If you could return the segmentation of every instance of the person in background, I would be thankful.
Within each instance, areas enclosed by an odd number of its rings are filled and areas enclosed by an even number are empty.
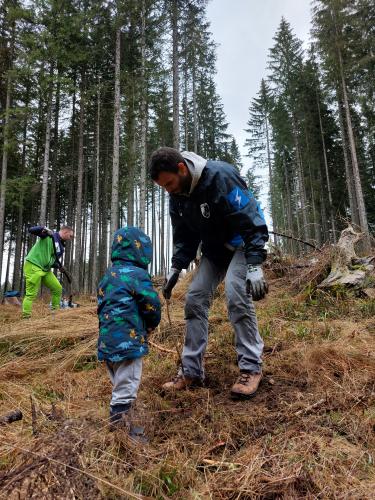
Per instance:
[[[161,307],[158,295],[154,289],[147,268],[152,259],[152,246],[150,238],[137,227],[124,227],[115,232],[111,255],[112,264],[98,285],[98,311],[99,323],[98,356],[99,361],[105,361],[113,388],[110,406],[110,420],[113,429],[120,424],[129,425],[131,437],[142,439],[144,432],[143,428],[130,426],[128,415],[133,404],[136,400],[142,372],[142,359],[148,352],[148,336],[159,324],[161,317]]]
[[[72,228],[64,225],[58,232],[56,232],[43,226],[36,226],[29,228],[29,233],[35,235],[39,238],[28,253],[25,260],[24,269],[24,273],[26,284],[26,288],[25,295],[22,306],[22,314],[23,318],[30,318],[32,311],[32,306],[38,294],[41,284],[50,289],[52,296],[52,309],[56,310],[60,308],[60,303],[62,292],[62,286],[50,268],[56,268],[63,271],[64,269],[61,262],[66,242],[73,239],[74,233]]]
[[[235,343],[240,374],[231,390],[232,398],[249,398],[255,395],[262,377],[262,360],[263,342],[259,333],[253,300],[260,300],[267,294],[268,288],[261,265],[266,258],[265,244],[268,239],[268,231],[262,210],[235,167],[225,162],[207,160],[191,152],[180,152],[173,148],[161,147],[153,153],[150,160],[150,177],[170,194],[170,213],[173,231],[173,246],[172,266],[163,288],[164,298],[169,299],[182,269],[186,269],[195,256],[201,242],[202,259],[187,293],[185,307],[186,331],[182,360],[182,366],[173,380],[162,385],[165,390],[180,390],[202,384],[204,377],[203,359],[208,339],[208,312],[216,287],[224,279],[229,317],[235,332]]]

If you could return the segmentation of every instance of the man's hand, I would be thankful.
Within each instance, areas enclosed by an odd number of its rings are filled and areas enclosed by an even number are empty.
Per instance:
[[[42,230],[42,233],[49,236],[53,236],[54,232],[54,231],[46,227]]]
[[[165,299],[170,299],[171,297],[172,290],[176,284],[179,278],[180,270],[173,268],[172,267],[170,271],[168,274],[162,287],[162,293]]]
[[[260,265],[256,265],[248,264],[247,266],[246,283],[246,290],[249,295],[251,294],[254,301],[259,301],[257,300],[263,299],[268,292],[268,285],[264,277],[262,269]]]

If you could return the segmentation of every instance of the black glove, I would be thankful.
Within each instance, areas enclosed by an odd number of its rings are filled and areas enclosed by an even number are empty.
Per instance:
[[[43,235],[44,234],[52,237],[54,233],[54,231],[46,227],[42,230]]]
[[[67,279],[68,283],[71,284],[72,282],[72,276],[69,271],[68,271],[62,266],[60,266],[59,271],[63,274],[64,274]]]
[[[252,295],[253,300],[256,301],[264,298],[268,291],[268,285],[264,277],[262,269],[260,265],[256,265],[248,264],[247,268],[246,281],[246,287],[247,293]]]
[[[179,278],[180,270],[173,268],[172,267],[170,271],[168,274],[162,287],[162,293],[165,299],[170,299],[172,290],[176,284]]]

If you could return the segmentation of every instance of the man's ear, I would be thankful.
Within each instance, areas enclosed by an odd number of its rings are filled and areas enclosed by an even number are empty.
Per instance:
[[[187,172],[188,174],[188,169],[185,163],[181,162],[179,162],[177,166],[178,166],[178,173],[182,175],[186,176]]]

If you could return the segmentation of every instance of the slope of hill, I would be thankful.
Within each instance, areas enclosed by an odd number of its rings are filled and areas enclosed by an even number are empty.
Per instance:
[[[3,306],[0,315],[0,416],[17,408],[22,409],[23,421],[0,427],[0,492],[8,499],[42,498],[47,499],[128,498],[222,499],[257,498],[375,498],[375,317],[375,302],[370,299],[360,299],[347,294],[310,296],[292,293],[286,278],[272,279],[269,297],[257,305],[260,327],[266,345],[264,359],[264,379],[258,394],[252,401],[230,401],[229,391],[237,372],[232,330],[227,318],[222,288],[217,292],[210,315],[210,339],[206,357],[207,387],[171,395],[161,394],[160,385],[175,373],[177,357],[174,352],[181,344],[183,332],[183,298],[189,281],[188,277],[178,285],[170,308],[172,325],[168,325],[167,314],[152,341],[164,350],[154,347],[145,364],[143,381],[133,418],[145,424],[150,443],[146,448],[133,444],[124,431],[110,432],[108,427],[108,405],[111,389],[105,368],[96,361],[97,318],[94,305],[57,313],[53,320],[45,304],[38,304],[33,320],[19,321],[19,311]]]

